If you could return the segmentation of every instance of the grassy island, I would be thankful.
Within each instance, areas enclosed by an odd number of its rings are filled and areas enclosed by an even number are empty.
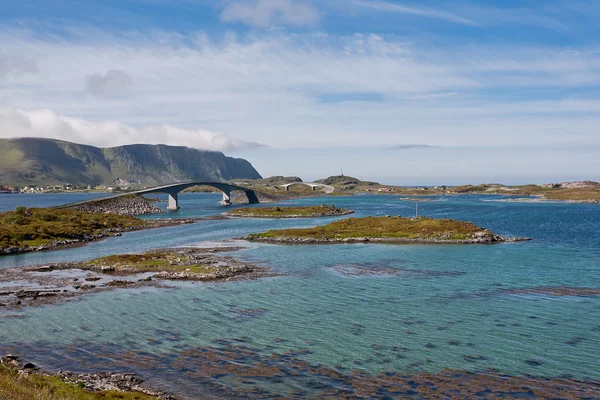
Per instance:
[[[218,256],[212,253],[222,250],[227,250],[229,248],[213,249],[211,254],[201,249],[187,248],[189,249],[166,249],[140,254],[129,254],[113,255],[82,263],[78,268],[104,274],[127,276],[143,273],[153,273],[152,277],[157,279],[176,280],[214,281],[232,278],[244,278],[256,277],[264,273],[265,269],[247,263],[241,262],[232,257]]]
[[[21,206],[12,211],[0,213],[0,249],[11,247],[21,248],[35,246],[49,245],[58,241],[78,240],[89,239],[99,235],[106,235],[112,232],[143,228],[149,223],[133,217],[113,214],[97,214],[67,209],[36,208],[28,209]]]
[[[333,222],[326,225],[303,229],[272,230],[262,233],[251,234],[245,239],[270,242],[285,243],[325,243],[370,241],[383,242],[417,242],[450,243],[489,243],[519,240],[502,237],[470,222],[457,221],[449,219],[415,218],[389,217],[379,217],[351,218]]]
[[[252,262],[240,260],[235,256],[220,254],[243,249],[238,246],[227,247],[220,246],[211,248],[176,248],[155,250],[142,254],[126,254],[112,255],[89,261],[77,261],[9,268],[3,269],[0,275],[0,310],[13,310],[59,303],[92,293],[119,289],[151,287],[162,288],[166,281],[178,281],[219,282],[255,279],[278,276],[268,268]]]
[[[353,211],[335,207],[335,205],[328,205],[324,204],[319,206],[277,207],[252,207],[240,208],[224,213],[228,216],[251,218],[307,218],[318,217],[339,216],[351,214],[354,212]]]
[[[192,275],[201,275],[214,274],[219,269],[209,264],[212,263],[203,257],[198,257],[181,253],[166,251],[158,251],[142,254],[127,254],[113,255],[86,262],[84,266],[92,270],[113,272],[123,274],[134,274],[148,272],[165,272],[169,273],[180,272],[187,272]]]
[[[28,209],[21,206],[12,211],[0,213],[0,256],[17,254],[36,251],[54,250],[71,246],[78,245],[112,236],[120,236],[122,232],[164,227],[196,222],[195,219],[188,218],[178,219],[165,219],[143,220],[131,216],[112,213],[100,213],[62,208],[34,208]]]

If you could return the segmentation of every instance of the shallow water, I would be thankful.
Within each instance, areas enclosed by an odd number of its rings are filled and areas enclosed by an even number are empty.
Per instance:
[[[508,294],[505,290],[546,286],[600,287],[600,205],[490,202],[495,196],[454,196],[418,205],[420,215],[468,220],[503,235],[533,237],[532,242],[490,245],[406,245],[360,244],[283,246],[253,243],[236,255],[270,266],[287,276],[251,281],[214,284],[178,283],[171,289],[116,290],[84,297],[77,301],[18,312],[24,318],[0,318],[0,351],[23,352],[46,368],[79,369],[104,367],[115,370],[136,370],[164,389],[189,395],[195,391],[243,386],[240,380],[225,374],[210,380],[201,380],[188,370],[194,366],[178,367],[170,363],[175,353],[185,349],[222,348],[241,343],[262,356],[294,350],[297,359],[346,371],[361,369],[369,372],[455,369],[480,371],[492,367],[510,373],[600,379],[597,354],[600,347],[600,297],[552,296],[536,294]],[[273,228],[311,226],[333,220],[329,218],[293,220],[208,220],[189,225],[130,233],[79,248],[0,258],[0,269],[41,263],[90,259],[110,254],[141,251],[154,248],[195,245]],[[414,204],[391,196],[355,196],[296,200],[285,204],[331,204],[356,210],[356,215],[414,215]],[[180,196],[182,211],[159,216],[182,217],[215,215],[224,211],[216,194],[185,194]],[[11,209],[17,205],[36,206],[75,201],[71,195],[13,195],[0,197],[0,208]],[[254,383],[272,393],[284,393],[300,384],[303,375],[288,376],[282,382],[267,381]],[[127,350],[153,360],[151,369],[122,356]],[[244,338],[236,342],[220,339]]]

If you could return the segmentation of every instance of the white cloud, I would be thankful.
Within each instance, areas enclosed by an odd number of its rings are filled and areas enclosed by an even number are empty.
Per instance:
[[[184,129],[168,125],[152,125],[140,127],[129,126],[118,121],[109,121],[93,122],[78,118],[67,117],[56,113],[51,110],[43,109],[27,111],[6,107],[0,107],[0,137],[4,138],[19,137],[34,137],[51,138],[102,147],[112,147],[121,145],[142,143],[155,144],[182,145],[203,150],[220,151],[227,152],[255,148],[261,145],[232,138],[225,134],[198,129],[194,130]]]
[[[117,97],[126,95],[133,84],[133,81],[129,74],[121,70],[109,70],[106,74],[96,73],[86,76],[85,81],[85,90],[92,95],[98,97]]]
[[[383,1],[371,0],[349,0],[352,5],[374,10],[388,12],[412,15],[417,16],[431,18],[459,24],[474,26],[481,26],[476,21],[451,13],[436,9],[431,8],[410,6]]]
[[[235,0],[226,6],[221,15],[221,19],[226,22],[241,22],[247,25],[259,28],[267,28],[275,25],[308,26],[314,26],[320,21],[320,15],[317,10],[304,0]]]
[[[279,146],[393,145],[402,143],[500,145],[513,143],[600,143],[596,128],[600,123],[600,99],[596,94],[600,86],[600,55],[592,49],[536,48],[480,45],[428,46],[398,38],[359,34],[341,37],[319,33],[303,34],[262,34],[216,40],[202,33],[185,35],[160,32],[149,35],[134,33],[116,37],[106,33],[71,30],[70,35],[76,38],[94,37],[95,42],[43,40],[0,31],[4,54],[26,54],[43,61],[38,73],[13,77],[0,89],[0,101],[16,108],[29,110],[51,108],[54,112],[91,122],[117,120],[130,127],[143,125],[179,127],[187,132],[225,132],[241,140]],[[135,79],[135,97],[92,97],[82,91],[82,83],[91,72],[125,70]],[[381,98],[379,102],[350,101],[321,102],[322,96],[351,96],[358,93]],[[121,144],[119,135],[105,137],[106,144],[113,140]],[[561,127],[560,135],[548,133],[552,127]],[[181,136],[179,144],[187,145],[188,136]],[[66,130],[78,141],[77,131]],[[141,134],[135,140],[147,142]],[[64,133],[61,138],[71,140]]]

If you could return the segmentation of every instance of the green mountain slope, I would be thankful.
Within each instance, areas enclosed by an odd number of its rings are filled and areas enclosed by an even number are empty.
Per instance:
[[[180,181],[199,180],[216,181],[234,179],[261,179],[260,175],[249,162],[243,159],[230,158],[219,152],[205,151],[184,147],[161,145],[131,145],[108,148],[102,148],[49,139],[33,138],[18,138],[14,139],[0,139],[0,184],[17,185],[61,184],[68,183],[79,185],[87,184],[94,185],[112,185],[116,179],[133,183],[148,185],[156,185]]]

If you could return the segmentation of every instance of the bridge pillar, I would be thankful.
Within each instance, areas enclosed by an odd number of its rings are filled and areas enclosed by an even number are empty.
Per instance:
[[[311,186],[312,191],[315,191],[316,190],[316,186]]]
[[[246,191],[245,193],[247,197],[249,205],[250,204],[259,204],[260,202],[257,195],[255,191],[249,190],[251,191]]]
[[[167,194],[169,198],[168,201],[168,211],[175,211],[179,210],[178,199],[178,192],[172,192]]]
[[[223,197],[222,204],[225,205],[231,205],[231,192],[228,190],[224,190],[223,193]]]
[[[284,188],[285,190],[283,191],[289,191],[290,186],[285,186]]]

